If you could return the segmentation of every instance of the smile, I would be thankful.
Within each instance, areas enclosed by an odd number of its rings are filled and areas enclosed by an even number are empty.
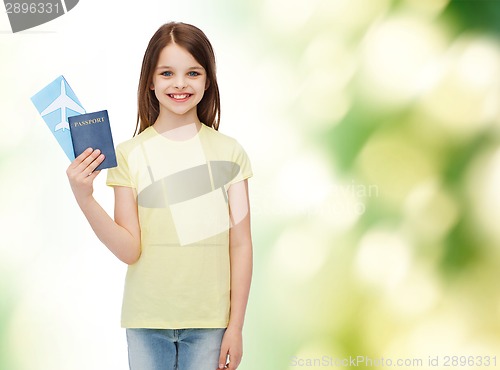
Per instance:
[[[184,101],[188,99],[192,94],[168,94],[169,97],[174,100],[179,101]]]

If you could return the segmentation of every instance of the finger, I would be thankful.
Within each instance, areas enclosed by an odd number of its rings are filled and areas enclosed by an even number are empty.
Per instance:
[[[77,168],[77,172],[83,172],[85,176],[87,176],[102,162],[103,158],[99,159],[101,161],[97,163],[98,164],[94,163],[101,155],[100,149],[96,149],[80,163]]]
[[[231,356],[228,364],[226,368],[226,369],[231,370],[233,370],[237,368],[237,365],[234,359],[231,359]]]
[[[100,170],[96,171],[94,171],[90,174],[88,175],[88,179],[93,182],[94,180],[100,172]]]
[[[237,369],[237,368],[241,362],[241,360],[242,356],[239,354],[231,354],[230,352],[229,357],[229,363],[227,367],[228,370],[233,370]]]
[[[79,165],[90,155],[92,154],[93,150],[92,148],[88,148],[84,151],[77,157],[75,159],[71,164],[70,167],[76,168]]]
[[[75,176],[77,175],[79,171],[78,169],[86,158],[92,154],[93,150],[92,148],[87,148],[87,149],[74,159],[68,167],[66,171],[66,172],[69,177]]]
[[[70,169],[70,171],[74,171],[75,175],[79,175],[83,172],[87,172],[86,176],[87,175],[88,175],[90,171],[86,168],[99,156],[100,152],[101,151],[95,150],[89,153],[91,154],[85,152],[81,155],[77,157],[79,159],[75,159],[74,164],[74,168]],[[85,157],[84,154],[88,156]]]
[[[91,162],[85,169],[83,173],[84,175],[88,176],[92,175],[98,166],[103,162],[105,158],[104,154],[101,154]]]
[[[219,369],[224,369],[226,364],[228,352],[228,348],[226,346],[222,346],[221,349],[219,359]]]

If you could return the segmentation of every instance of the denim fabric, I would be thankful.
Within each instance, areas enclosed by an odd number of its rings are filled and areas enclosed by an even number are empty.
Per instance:
[[[126,329],[128,348],[130,370],[214,370],[218,368],[218,362],[222,338],[226,328],[216,328],[214,329]]]

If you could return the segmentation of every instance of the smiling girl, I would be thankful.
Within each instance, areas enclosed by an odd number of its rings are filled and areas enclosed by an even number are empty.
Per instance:
[[[100,151],[89,148],[70,165],[67,172],[76,200],[99,239],[121,260],[128,264],[122,311],[122,326],[126,328],[130,370],[192,370],[237,369],[242,357],[242,331],[252,273],[252,247],[247,179],[252,176],[250,162],[244,150],[236,140],[219,132],[220,100],[215,71],[215,57],[210,43],[203,32],[192,25],[172,22],[161,26],[151,39],[144,56],[138,90],[138,117],[135,137],[116,147],[118,167],[108,170],[107,184],[114,188],[115,198],[114,220],[107,214],[93,197],[93,181],[100,171],[94,171],[104,158]]]

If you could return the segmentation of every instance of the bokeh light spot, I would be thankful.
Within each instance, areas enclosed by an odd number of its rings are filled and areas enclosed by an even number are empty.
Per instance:
[[[368,33],[364,41],[362,80],[362,88],[368,98],[389,107],[398,106],[407,102],[416,95],[420,82],[420,77],[425,71],[429,63],[432,63],[442,50],[444,46],[444,37],[439,30],[417,18],[409,15],[401,15],[392,17],[374,26],[372,30]]]
[[[361,172],[369,183],[377,184],[380,189],[380,196],[386,201],[400,207],[414,186],[429,178],[435,178],[437,175],[436,161],[429,152],[424,151],[414,143],[408,133],[402,132],[393,132],[391,133],[381,133],[372,136],[363,148],[357,160],[358,165]]]
[[[278,213],[294,215],[300,214],[305,215],[317,209],[324,202],[328,195],[333,184],[333,176],[330,165],[327,161],[323,154],[315,151],[301,151],[295,156],[287,160],[280,168],[275,178],[273,191],[275,203]]]
[[[476,159],[467,174],[467,193],[472,205],[474,222],[478,228],[496,241],[496,246],[500,245],[500,232],[498,214],[500,207],[500,147],[493,150],[486,151]]]
[[[308,279],[316,273],[326,261],[326,257],[329,251],[329,243],[324,231],[314,226],[310,225],[287,230],[285,230],[279,237],[274,246],[270,265],[274,272],[286,278],[296,281],[303,281]]]
[[[356,257],[355,268],[360,279],[367,284],[389,290],[393,289],[400,284],[407,274],[409,269],[412,255],[407,241],[400,235],[396,232],[379,228],[368,231],[362,238],[359,244],[359,249]]]
[[[442,293],[439,282],[434,276],[429,267],[418,266],[411,268],[405,279],[393,290],[388,292],[387,299],[387,303],[390,307],[391,315],[395,315],[406,319],[411,318],[417,318],[427,313],[438,303]]]
[[[415,186],[411,191],[405,201],[404,208],[405,219],[407,227],[417,239],[425,241],[439,241],[449,232],[451,228],[457,221],[460,215],[458,205],[439,183],[437,179],[429,179]]]
[[[430,84],[421,99],[421,108],[435,124],[440,126],[446,130],[446,134],[453,138],[466,139],[481,131],[493,123],[500,110],[498,102],[500,98],[500,50],[499,46],[483,38],[464,35],[450,48],[449,55],[440,62],[434,74],[434,82]]]

